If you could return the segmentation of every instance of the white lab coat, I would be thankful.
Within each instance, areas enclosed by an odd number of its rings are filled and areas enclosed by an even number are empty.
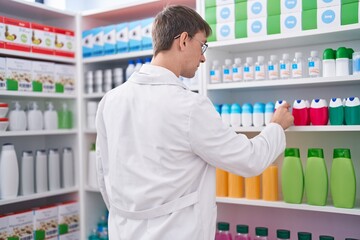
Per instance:
[[[191,92],[173,73],[164,68],[146,64],[125,83],[107,93],[100,102],[97,114],[97,159],[98,179],[102,195],[109,210],[109,236],[111,240],[189,240],[214,240],[216,216],[215,189],[215,166],[245,177],[258,175],[281,154],[285,147],[285,134],[280,125],[273,123],[268,126],[257,136],[250,140],[245,136],[236,133],[222,122],[220,117],[209,99],[199,94]]]

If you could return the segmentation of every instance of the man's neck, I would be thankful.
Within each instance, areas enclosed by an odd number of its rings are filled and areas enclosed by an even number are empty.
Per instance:
[[[179,62],[179,56],[169,51],[164,51],[159,53],[154,57],[153,58],[151,62],[152,65],[163,67],[167,69],[172,72],[178,77],[180,76],[181,69],[181,65]]]

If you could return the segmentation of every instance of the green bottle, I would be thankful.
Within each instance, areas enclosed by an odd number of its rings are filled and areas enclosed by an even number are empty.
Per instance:
[[[312,238],[312,234],[307,232],[298,232],[298,240],[311,240]]]
[[[319,235],[319,240],[334,240],[334,237],[330,236],[321,235],[320,237]]]
[[[326,164],[324,158],[323,149],[317,148],[309,148],[308,151],[308,157],[305,170],[305,191],[308,204],[313,205],[322,206],[326,205],[328,193],[328,177]]]
[[[72,113],[68,108],[67,104],[65,103],[63,103],[62,108],[59,112],[58,110],[58,128],[61,129],[71,129],[72,127]]]
[[[284,201],[288,203],[293,203],[300,204],[302,201],[304,189],[304,179],[302,163],[300,157],[300,152],[298,148],[286,148],[285,151],[285,155],[282,167],[282,189]]]
[[[353,163],[351,159],[350,149],[334,149],[333,156],[333,160],[331,170],[330,180],[331,192],[334,206],[341,208],[353,208],[355,203],[356,191],[356,180],[354,168]]]

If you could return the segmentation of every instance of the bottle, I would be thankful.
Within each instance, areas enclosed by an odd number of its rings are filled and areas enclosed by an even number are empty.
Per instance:
[[[103,91],[103,71],[101,70],[96,70],[95,73],[95,85],[94,83],[95,88],[95,92],[98,93],[102,93]]]
[[[270,123],[274,113],[275,109],[274,103],[270,102],[268,102],[267,104],[266,102],[265,109],[264,119],[265,125],[269,125],[269,123]]]
[[[241,125],[241,106],[239,104],[235,103],[231,105],[230,118],[230,125],[233,127],[240,127]]]
[[[260,185],[261,181],[261,175],[257,175],[259,176],[249,177],[245,178],[245,198],[254,200],[261,199],[261,189]]]
[[[252,126],[253,122],[253,109],[251,104],[249,103],[244,103],[242,106],[242,126],[244,127],[248,127]]]
[[[253,58],[251,57],[247,57],[246,59],[246,63],[244,64],[243,71],[243,78],[245,81],[254,80],[254,75]]]
[[[36,193],[40,193],[48,191],[48,166],[46,152],[45,150],[37,150],[36,152],[35,165],[35,185]]]
[[[255,103],[253,107],[253,123],[254,127],[259,127],[264,126],[264,122],[265,106],[263,103]]]
[[[348,125],[360,125],[360,101],[358,97],[348,97],[350,98],[346,98],[345,105],[345,110],[344,108],[345,116],[345,124]]]
[[[217,225],[217,230],[215,238],[215,240],[232,240],[232,236],[230,232],[229,233],[230,225],[230,224],[226,222],[218,222]]]
[[[344,108],[342,100],[339,98],[332,98],[330,99],[329,108],[329,116],[330,124],[333,125],[343,125],[344,123],[345,114],[344,113]]]
[[[227,172],[224,170],[217,168],[216,169],[216,196],[219,197],[228,197],[228,172]]]
[[[87,128],[90,129],[95,130],[96,128],[95,124],[96,120],[96,115],[98,104],[98,102],[96,101],[88,101],[87,104]]]
[[[68,108],[67,104],[65,103],[62,104],[62,108],[58,113],[58,128],[61,129],[71,129],[72,127],[72,113]]]
[[[309,112],[310,114],[310,120],[312,125],[327,125],[328,121],[328,107],[327,103],[325,99],[313,99],[311,103]]]
[[[60,155],[59,157],[58,149],[50,149],[48,155],[48,166],[49,186],[49,190],[51,191],[60,189]]]
[[[351,62],[353,62],[352,66],[353,71],[353,75],[359,75],[360,73],[360,52],[354,52],[352,55],[353,61]]]
[[[310,56],[308,59],[308,75],[311,77],[320,77],[321,75],[321,62],[319,57],[318,56],[318,52],[316,51],[311,51]]]
[[[231,108],[229,104],[223,104],[221,108],[221,115],[222,121],[225,125],[230,126],[230,114]]]
[[[249,233],[249,229],[248,225],[237,225],[236,228],[237,233],[234,238],[234,240],[251,240]]]
[[[295,52],[295,58],[294,58],[291,66],[292,76],[294,78],[300,78],[304,77],[304,65],[302,57],[302,53],[300,52]]]
[[[21,162],[20,185],[20,194],[24,196],[27,195],[34,194],[35,192],[35,180],[34,169],[35,165],[34,164],[34,160],[32,151],[23,151],[22,154]]]
[[[19,102],[15,100],[13,109],[9,112],[9,127],[10,131],[25,131],[27,126],[27,120],[26,116],[25,111],[21,109],[21,106]]]
[[[319,238],[319,240],[334,240],[334,237],[330,236],[320,235]]]
[[[28,107],[27,116],[27,122],[28,130],[42,130],[43,128],[43,116],[42,112],[38,109],[38,106],[36,102],[30,102]]]
[[[324,206],[326,205],[328,194],[328,179],[326,163],[325,164],[323,149],[319,148],[309,148],[308,151],[308,157],[306,165],[304,177],[305,181],[305,190],[307,202],[309,205]]]
[[[264,80],[266,78],[266,74],[264,60],[264,56],[258,56],[257,58],[257,62],[255,64],[255,79],[258,80]]]
[[[97,177],[96,162],[96,156],[95,147],[95,143],[93,143],[88,154],[88,175],[88,185],[92,188],[97,189],[99,188],[98,183]]]
[[[243,69],[241,63],[241,58],[235,58],[234,60],[233,69],[232,67],[233,76],[233,80],[234,82],[238,82],[243,80]]]
[[[212,66],[211,70],[210,71],[210,83],[220,83],[222,82],[220,69],[219,66],[219,62],[218,60],[214,60]]]
[[[302,126],[309,125],[310,123],[310,106],[308,101],[306,100],[295,100],[293,104],[292,113],[292,114],[294,118],[294,125],[297,126]]]
[[[61,170],[62,168],[61,174],[62,172],[61,180],[62,178],[62,186],[63,188],[67,188],[71,187],[75,185],[74,176],[74,165],[72,148],[68,147],[66,147],[63,149],[62,156],[62,161],[61,163],[62,165]]]
[[[104,72],[104,76],[105,74],[104,78],[103,87],[104,92],[107,92],[111,90],[112,88],[112,70],[110,69],[105,69]]]
[[[113,87],[116,87],[120,85],[124,82],[123,75],[123,69],[119,67],[113,69]]]
[[[351,48],[347,48],[349,59],[349,75],[353,75],[353,56],[354,50]]]
[[[143,64],[141,59],[139,58],[136,59],[135,69],[134,67],[134,72],[139,72]]]
[[[263,172],[262,177],[262,199],[266,201],[278,201],[278,168],[276,165],[272,164]]]
[[[233,78],[232,67],[232,63],[231,59],[225,59],[225,64],[223,66],[223,81],[224,83],[228,82],[232,82]]]
[[[44,113],[44,129],[47,130],[54,130],[58,128],[58,114],[54,109],[53,103],[51,102],[47,102],[47,105],[46,110]]]
[[[356,191],[356,180],[354,168],[353,163],[351,159],[350,149],[334,149],[333,156],[333,160],[331,168],[330,178],[331,196],[332,194],[333,203],[335,207],[344,208],[353,208],[355,203]]]
[[[298,232],[298,240],[311,240],[312,238],[312,234],[307,232]]]
[[[323,55],[323,77],[332,77],[336,76],[336,60],[335,62],[336,55],[336,51],[330,48],[324,50]]]
[[[230,173],[228,173],[228,197],[236,198],[240,198],[244,197],[244,178],[240,176]]]
[[[103,240],[107,240],[108,238],[108,223],[106,218],[104,217],[106,216],[101,216],[101,218],[97,225],[97,230],[99,238],[99,239]]]
[[[302,201],[304,189],[304,177],[302,163],[300,157],[300,152],[298,148],[285,148],[285,156],[283,161],[282,172],[282,184],[283,198],[286,203],[293,203],[300,204]]]
[[[254,240],[268,240],[268,228],[264,227],[257,227],[255,228],[255,232],[256,238],[255,236]]]
[[[86,89],[86,93],[90,94],[94,92],[94,86],[93,71],[87,71],[86,74],[86,78],[85,76],[86,81],[86,85],[85,83]]]
[[[19,184],[19,168],[16,154],[15,150],[14,145],[9,143],[2,144],[2,150],[0,160],[0,199],[11,199],[16,198],[18,194]]]
[[[277,79],[279,79],[279,65],[277,60],[277,56],[275,55],[270,55],[270,61],[268,63],[268,79],[272,80]]]
[[[347,76],[350,74],[349,71],[349,63],[350,65],[348,50],[344,47],[339,47],[336,52],[336,76]]]
[[[283,79],[287,79],[291,77],[291,64],[289,58],[289,54],[285,53],[282,56],[282,60],[280,60],[280,78]]]
[[[289,230],[279,229],[277,231],[277,239],[280,240],[290,240],[290,232]]]
[[[126,81],[128,80],[133,73],[135,69],[135,64],[134,60],[129,60],[128,63],[128,65],[125,72],[126,72]]]
[[[100,240],[97,234],[97,230],[95,229],[94,228],[88,238],[88,240]]]

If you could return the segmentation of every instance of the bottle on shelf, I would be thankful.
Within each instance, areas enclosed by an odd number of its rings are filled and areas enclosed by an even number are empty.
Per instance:
[[[327,125],[328,123],[328,105],[325,99],[313,99],[310,105],[310,111],[309,109],[310,116],[310,120],[312,125]]]
[[[230,120],[230,125],[233,127],[240,127],[241,125],[241,106],[239,104],[235,103],[231,105]]]
[[[93,70],[92,72],[91,70],[86,72],[85,83],[85,92],[89,94],[93,93],[94,91],[94,83]]]
[[[37,103],[37,102],[33,101],[35,102],[30,102],[28,106],[27,117],[27,122],[28,130],[42,130],[43,128],[43,113],[39,109]]]
[[[116,87],[120,85],[124,82],[123,75],[123,69],[119,67],[113,69],[113,87]]]
[[[97,129],[96,128],[95,124],[96,120],[96,113],[98,105],[98,102],[96,101],[88,101],[87,104],[87,128],[93,130]]]
[[[65,103],[63,103],[60,111],[58,111],[58,128],[61,129],[71,129],[72,127],[72,113],[70,109],[69,109],[67,104]]]
[[[62,186],[63,188],[67,188],[71,187],[75,185],[74,176],[74,166],[73,153],[72,148],[68,147],[66,147],[63,149],[62,156],[62,163],[61,161],[62,168],[61,166],[62,172],[61,170],[62,176],[61,175],[62,182]]]
[[[276,55],[270,55],[270,61],[268,63],[268,79],[272,80],[277,79],[279,79],[279,64]]]
[[[334,240],[334,237],[331,236],[321,235],[319,236],[319,240]]]
[[[342,98],[332,98],[330,99],[329,108],[329,120],[331,125],[343,125],[344,123],[344,116],[345,118],[343,102],[341,99]]]
[[[348,50],[344,47],[339,47],[336,51],[336,76],[347,76],[351,73],[349,71],[350,67],[349,66],[350,62],[349,58],[349,54]]]
[[[336,60],[335,62],[336,56],[336,51],[330,48],[326,49],[325,49],[323,53],[323,59],[322,63],[323,67],[323,77],[332,77],[336,76]]]
[[[235,174],[231,173],[228,173],[228,197],[236,198],[240,198],[244,197],[244,178]]]
[[[44,129],[47,130],[54,130],[58,128],[58,115],[57,111],[54,110],[54,107],[52,102],[47,102],[46,107],[46,109],[44,113]]]
[[[235,58],[234,60],[233,69],[232,67],[233,75],[233,80],[234,82],[238,82],[243,80],[243,69],[241,63],[241,58]]]
[[[97,189],[99,188],[97,179],[96,160],[96,153],[95,148],[96,146],[94,142],[91,146],[90,150],[88,153],[88,177],[88,185],[92,188]]]
[[[25,111],[21,109],[21,106],[19,102],[15,100],[13,109],[9,112],[9,127],[10,131],[25,131],[27,126],[27,120]]]
[[[228,176],[228,172],[224,170],[217,168],[216,169],[216,196],[219,197],[228,197]]]
[[[34,194],[35,192],[35,180],[34,169],[35,169],[33,153],[32,151],[23,151],[22,154],[21,162],[20,167],[21,171],[20,176],[20,194],[24,196],[27,195]]]
[[[358,97],[349,97],[347,98],[346,98],[344,111],[345,115],[345,124],[348,125],[360,125],[360,101]]]
[[[45,150],[38,150],[36,151],[35,164],[35,185],[36,193],[40,193],[48,191],[48,166],[46,152]]]
[[[257,58],[257,62],[255,64],[255,80],[264,80],[266,77],[266,71],[264,61],[264,56],[258,56]]]
[[[232,240],[232,236],[230,232],[229,233],[230,225],[230,224],[226,222],[218,222],[217,225],[217,231],[215,236],[215,240]]]
[[[107,220],[105,216],[101,216],[101,218],[97,225],[97,229],[98,235],[100,240],[108,240],[108,224]]]
[[[273,116],[275,109],[274,103],[272,102],[268,102],[267,104],[266,102],[265,109],[264,119],[265,125],[269,125],[270,122]]]
[[[320,77],[321,75],[321,61],[319,57],[318,56],[318,52],[316,51],[311,51],[310,56],[308,59],[308,73],[309,77]]]
[[[276,165],[272,164],[263,172],[262,177],[262,199],[266,201],[278,201],[278,168]]]
[[[222,71],[223,75],[223,79],[222,77],[224,83],[231,82],[233,81],[232,63],[231,59],[225,59],[225,65],[224,63]]]
[[[249,103],[244,103],[242,106],[242,126],[245,127],[249,127],[253,125],[253,108],[251,104]]]
[[[255,240],[268,240],[268,228],[264,227],[256,227],[255,230],[255,235],[256,235],[254,239]]]
[[[251,238],[249,234],[249,229],[248,225],[244,225],[240,224],[236,226],[236,230],[237,234],[235,235],[234,240],[251,240]]]
[[[16,152],[13,144],[9,143],[2,144],[2,149],[0,159],[0,199],[11,199],[16,198],[18,194],[19,184],[19,169]]]
[[[353,75],[359,75],[360,73],[360,52],[354,52],[352,56],[353,63],[352,65],[353,67],[352,66],[353,71]]]
[[[290,240],[290,232],[289,230],[279,229],[277,231],[277,239],[280,240]]]
[[[282,58],[279,63],[280,67],[280,78],[283,79],[287,79],[291,77],[291,64],[289,56],[289,54],[285,53],[282,56]]]
[[[259,127],[264,126],[264,119],[265,109],[265,105],[262,103],[257,102],[257,103],[254,104],[253,109],[253,123],[254,127]]]
[[[218,60],[214,60],[212,64],[212,66],[210,72],[210,83],[215,83],[213,84],[221,83],[222,81],[221,77],[221,73],[219,65],[219,61]]]
[[[112,88],[112,69],[105,69],[104,71],[104,75],[103,88],[104,92],[107,92],[111,90]]]
[[[298,240],[312,240],[312,234],[308,232],[298,232]]]
[[[293,104],[292,110],[292,114],[294,118],[294,125],[297,126],[301,126],[310,125],[310,105],[308,101],[306,100],[295,100]]]
[[[100,239],[97,234],[97,230],[96,229],[92,229],[92,231],[88,238],[88,240],[100,240]]]
[[[349,75],[353,75],[353,56],[354,50],[351,48],[347,48],[348,52],[349,60]]]
[[[96,70],[95,73],[95,83],[94,85],[95,89],[94,89],[96,93],[103,93],[103,71],[101,70]]]
[[[257,175],[259,176],[249,177],[245,178],[245,198],[253,200],[261,199],[261,175]]]
[[[228,104],[223,104],[221,108],[221,115],[222,121],[225,125],[230,126],[230,120],[231,106]]]
[[[53,148],[55,149],[49,149],[48,158],[48,166],[49,186],[49,190],[51,191],[60,189],[61,186],[60,181],[61,183],[60,176],[60,158],[58,150],[58,149]]]
[[[302,53],[300,52],[295,52],[295,58],[293,60],[291,67],[291,74],[292,78],[301,78],[305,77],[304,67],[304,63],[302,57]]]
[[[139,58],[136,59],[135,69],[134,67],[134,72],[136,72],[140,71],[141,68],[143,64],[142,60]]]
[[[253,59],[252,57],[248,57],[247,56],[246,61],[243,67],[243,77],[244,81],[254,80],[254,72]]]
[[[134,60],[129,60],[128,63],[128,65],[125,72],[126,72],[126,81],[128,80],[135,70],[135,64]]]

